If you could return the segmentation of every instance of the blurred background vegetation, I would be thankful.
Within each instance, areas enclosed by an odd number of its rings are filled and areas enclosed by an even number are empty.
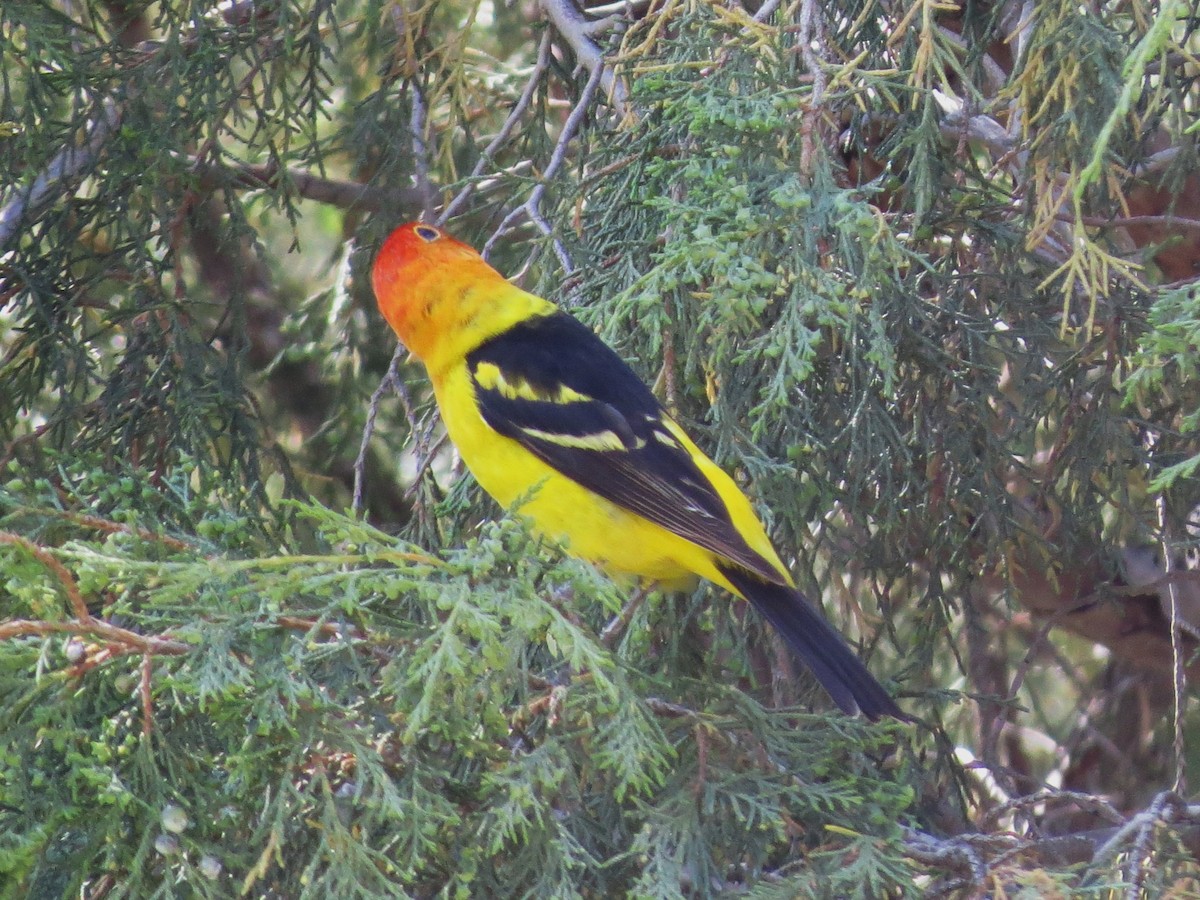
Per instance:
[[[1200,896],[1200,812],[1186,786],[1200,737],[1191,691],[1200,626],[1200,438],[1200,162],[1196,157],[1200,18],[1190,3],[635,0],[578,8],[568,0],[228,0],[5,0],[0,22],[0,895],[45,897],[708,896]],[[531,539],[481,495],[442,437],[427,387],[376,312],[367,277],[375,249],[393,226],[418,217],[444,224],[521,284],[563,303],[611,342],[756,501],[789,565],[917,721],[872,726],[838,715],[753,618],[718,592],[657,596],[626,618],[628,593]]]

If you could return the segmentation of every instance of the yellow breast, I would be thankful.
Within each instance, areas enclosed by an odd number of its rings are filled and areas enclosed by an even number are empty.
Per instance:
[[[689,586],[698,575],[733,590],[714,565],[713,553],[591,492],[539,460],[518,443],[496,432],[483,420],[473,399],[473,389],[465,364],[433,378],[435,393],[450,438],[478,482],[501,506],[528,519],[537,532],[558,543],[571,554],[596,564],[612,576],[644,579],[672,588]]]

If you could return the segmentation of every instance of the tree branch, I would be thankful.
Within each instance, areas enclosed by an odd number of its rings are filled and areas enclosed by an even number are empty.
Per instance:
[[[379,213],[422,204],[424,195],[416,189],[381,190],[373,185],[320,177],[298,168],[266,164],[239,163],[234,165],[216,163],[189,156],[188,160],[192,170],[201,176],[201,183],[206,187],[231,187],[250,190],[278,189],[285,185],[293,187],[297,196],[338,207],[343,210]]]
[[[365,474],[370,442],[381,402],[388,391],[397,389],[400,383],[398,377],[398,366],[408,351],[399,343],[394,352],[384,377],[373,392],[369,403],[367,419],[362,432],[359,451],[354,466],[354,476],[352,510],[357,514],[363,509],[365,492]]]
[[[592,34],[599,30],[597,22],[586,18],[570,0],[540,0],[541,7],[556,30],[568,43],[580,63],[592,74],[600,73],[600,86],[621,115],[627,110],[627,91],[623,83],[618,80],[610,69],[606,69],[602,51],[592,38]]]
[[[24,225],[31,222],[58,197],[69,191],[95,164],[108,140],[120,127],[123,113],[115,97],[110,95],[101,102],[99,112],[86,124],[84,140],[79,144],[61,149],[27,188],[17,190],[16,195],[5,202],[0,199],[0,253],[4,252]],[[209,12],[209,17],[234,28],[274,15],[274,3],[261,3],[256,0],[225,0]],[[160,49],[157,43],[148,41],[137,45],[144,59],[153,57]],[[188,36],[184,46],[190,48],[199,44],[194,33]]]
[[[421,87],[414,79],[409,85],[411,96],[410,131],[412,138],[414,177],[416,192],[420,198],[419,204],[426,218],[431,218],[435,203],[435,193],[430,177],[428,145],[426,139],[427,110]]]
[[[566,275],[570,275],[574,270],[573,262],[561,241],[553,235],[553,230],[542,214],[540,206],[549,182],[554,178],[566,157],[567,151],[590,107],[592,98],[604,79],[605,69],[601,67],[593,71],[578,101],[565,122],[553,152],[538,184],[534,187],[525,203],[508,214],[482,249],[482,255],[486,258],[497,240],[510,230],[517,218],[525,214],[545,236],[552,238],[555,251]]]
[[[0,640],[27,635],[43,636],[56,633],[90,636],[104,639],[123,645],[125,652],[137,652],[153,655],[182,655],[192,652],[194,648],[188,644],[167,638],[144,635],[89,616],[85,621],[47,621],[18,619],[0,623]]]
[[[62,586],[68,598],[73,613],[80,621],[91,621],[92,617],[88,609],[74,577],[68,569],[46,549],[28,538],[6,531],[0,531],[0,543],[19,546],[34,557],[53,574]]]
[[[548,29],[542,36],[535,65],[519,99],[507,117],[500,130],[484,150],[468,178],[467,183],[445,208],[436,220],[436,224],[443,225],[452,217],[473,193],[477,187],[476,181],[501,147],[508,141],[514,128],[531,104],[533,97],[550,62],[551,33]]]
[[[84,139],[79,145],[62,148],[26,188],[16,190],[16,195],[0,206],[0,253],[4,252],[19,233],[59,196],[68,191],[93,167],[109,138],[120,126],[122,114],[117,104],[111,97],[101,103],[99,113],[87,123]]]

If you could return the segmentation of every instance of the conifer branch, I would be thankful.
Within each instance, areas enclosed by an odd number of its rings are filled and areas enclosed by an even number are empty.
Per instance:
[[[15,195],[5,202],[0,198],[0,255],[6,250],[23,226],[32,222],[59,197],[70,191],[95,165],[108,141],[121,125],[123,113],[116,97],[110,96],[101,101],[97,112],[84,126],[85,136],[79,144],[62,148],[26,188],[16,190]],[[239,27],[272,14],[271,3],[264,4],[257,0],[225,0],[213,9],[210,15],[232,27]],[[154,42],[146,42],[139,46],[143,59],[150,58],[161,48]],[[185,44],[195,45],[195,35],[191,35]]]
[[[365,472],[371,439],[381,403],[388,392],[396,390],[399,386],[398,369],[400,362],[408,354],[403,345],[397,344],[385,375],[373,392],[369,402],[367,416],[360,440],[359,450],[353,467],[354,475],[352,498],[352,509],[356,514],[363,510],[365,498]]]
[[[194,651],[194,646],[169,638],[144,635],[112,624],[104,620],[89,616],[85,619],[68,621],[29,620],[17,619],[0,622],[0,641],[16,637],[34,635],[67,634],[104,639],[120,645],[120,653],[140,653],[154,655],[183,655]]]
[[[19,546],[39,561],[51,572],[61,585],[68,599],[73,614],[81,621],[91,621],[92,617],[89,611],[74,577],[66,567],[47,550],[28,538],[6,531],[0,531],[0,543]]]
[[[159,543],[176,551],[191,551],[195,548],[182,540],[144,528],[137,527],[91,515],[67,510],[59,510],[51,508],[40,508],[36,509],[19,507],[12,511],[18,513],[26,512],[42,516],[49,516],[109,534],[124,534],[133,535],[143,540]]]

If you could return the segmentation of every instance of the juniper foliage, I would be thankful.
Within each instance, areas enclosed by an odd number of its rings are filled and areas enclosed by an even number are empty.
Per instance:
[[[1191,583],[1189,572],[1135,579],[1127,553],[1148,543],[1185,565],[1198,462],[1195,16],[1185,3],[904,4],[664,0],[579,10],[562,0],[533,2],[296,0],[219,4],[9,0],[0,18],[0,894],[43,897],[894,896],[1114,890],[1185,894],[1196,885],[1187,827],[1200,813],[1166,790],[1182,784],[1190,719],[1172,716],[1167,659],[1194,646],[1171,632],[1160,599]],[[390,227],[419,215],[440,220],[524,284],[560,301],[612,342],[755,501],[789,565],[921,723],[872,725],[837,715],[745,610],[709,589],[630,604],[631,592],[536,541],[482,497],[444,442],[420,367],[398,359],[368,290],[369,260]],[[1072,833],[1076,858],[1048,838]]]

